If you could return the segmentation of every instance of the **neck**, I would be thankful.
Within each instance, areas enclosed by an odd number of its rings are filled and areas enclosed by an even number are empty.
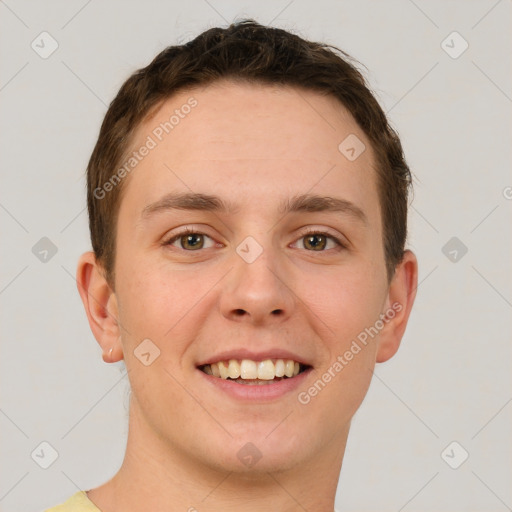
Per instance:
[[[297,467],[247,473],[230,472],[209,466],[196,459],[189,453],[182,452],[179,447],[173,446],[154,433],[144,419],[130,409],[129,433],[124,461],[118,473],[107,483],[87,492],[89,498],[102,512],[139,512],[146,509],[155,512],[185,511],[189,512],[226,511],[248,512],[266,510],[289,512],[309,510],[317,512],[333,512],[336,491],[348,434],[348,429],[328,443],[323,453],[319,453],[313,460],[309,459]]]

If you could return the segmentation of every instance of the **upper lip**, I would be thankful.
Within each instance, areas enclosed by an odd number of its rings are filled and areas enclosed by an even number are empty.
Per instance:
[[[202,366],[223,361],[229,361],[230,359],[239,360],[246,359],[256,361],[256,362],[271,359],[277,359],[292,360],[305,365],[310,365],[305,358],[293,352],[286,350],[277,348],[273,348],[256,352],[243,348],[240,349],[228,350],[215,354],[200,362],[197,366]]]

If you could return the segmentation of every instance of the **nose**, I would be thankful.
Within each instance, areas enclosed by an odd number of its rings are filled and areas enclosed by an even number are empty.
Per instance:
[[[293,283],[289,282],[290,278],[284,271],[283,265],[279,265],[277,260],[271,249],[266,249],[255,261],[248,263],[236,254],[234,269],[227,275],[228,281],[223,289],[220,301],[221,312],[227,319],[238,322],[260,325],[282,323],[291,315],[296,303],[296,298],[293,292]]]

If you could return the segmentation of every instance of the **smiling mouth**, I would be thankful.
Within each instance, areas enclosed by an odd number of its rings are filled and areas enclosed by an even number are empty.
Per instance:
[[[261,361],[255,361],[246,359],[238,360],[232,359],[228,361],[221,361],[200,366],[199,369],[208,375],[225,380],[231,380],[239,384],[250,385],[266,385],[292,378],[307,370],[310,366],[292,360],[278,359],[268,359]]]

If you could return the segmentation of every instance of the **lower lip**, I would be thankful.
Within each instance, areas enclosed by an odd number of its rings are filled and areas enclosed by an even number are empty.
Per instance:
[[[291,378],[286,378],[272,383],[259,385],[238,384],[234,381],[211,376],[198,369],[197,371],[205,378],[207,383],[215,388],[224,392],[230,396],[239,400],[250,401],[270,401],[278,399],[295,390],[304,383],[313,368],[309,368],[296,376]]]

